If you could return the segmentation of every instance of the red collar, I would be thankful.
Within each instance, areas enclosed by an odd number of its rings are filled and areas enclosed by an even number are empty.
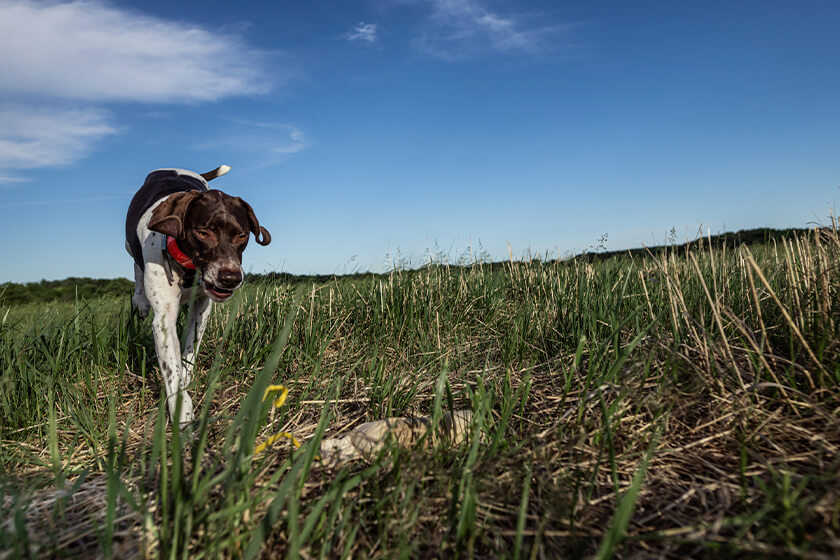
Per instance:
[[[178,264],[187,269],[192,270],[197,270],[191,258],[186,255],[178,246],[175,238],[167,235],[166,242],[166,248],[168,253]]]

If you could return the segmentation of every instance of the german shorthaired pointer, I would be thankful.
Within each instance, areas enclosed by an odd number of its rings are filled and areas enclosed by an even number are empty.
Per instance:
[[[175,422],[178,396],[181,396],[180,414],[176,417],[182,428],[193,421],[193,403],[186,391],[190,382],[196,356],[213,302],[225,302],[243,282],[241,260],[251,232],[259,245],[268,245],[271,239],[269,232],[260,225],[250,205],[243,200],[209,188],[207,182],[228,172],[231,168],[225,165],[204,174],[179,169],[161,169],[151,172],[129,206],[126,222],[126,248],[135,261],[135,293],[131,301],[142,318],[154,309],[153,330],[156,351],[165,387],[170,418]],[[176,323],[180,305],[192,301],[193,305],[186,324],[186,334],[182,354],[176,328]]]

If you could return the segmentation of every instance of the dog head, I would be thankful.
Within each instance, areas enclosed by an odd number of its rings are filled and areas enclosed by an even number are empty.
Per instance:
[[[200,274],[201,284],[212,300],[219,302],[226,301],[241,284],[244,277],[242,269],[242,255],[252,232],[259,245],[269,245],[271,238],[269,232],[260,225],[251,206],[239,197],[232,197],[216,189],[204,192],[196,191],[181,192],[170,195],[154,209],[148,226],[150,230],[174,237],[182,251],[191,258]]]

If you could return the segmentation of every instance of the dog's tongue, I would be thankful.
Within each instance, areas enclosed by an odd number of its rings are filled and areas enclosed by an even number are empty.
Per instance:
[[[233,293],[233,291],[221,289],[214,287],[207,290],[220,299],[226,299],[230,297]]]

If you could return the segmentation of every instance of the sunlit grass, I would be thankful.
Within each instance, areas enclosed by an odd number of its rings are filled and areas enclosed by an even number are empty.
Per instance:
[[[213,312],[191,390],[200,420],[184,435],[168,425],[149,324],[131,313],[126,299],[103,298],[66,304],[5,306],[0,299],[0,452],[2,504],[0,558],[37,555],[198,558],[276,556],[393,558],[397,556],[556,557],[775,555],[783,556],[840,555],[840,409],[838,335],[840,240],[832,230],[772,245],[711,251],[701,239],[690,251],[600,261],[514,262],[503,267],[430,265],[419,271],[396,271],[384,277],[341,278],[313,284],[253,283]],[[394,446],[373,460],[332,469],[318,463],[319,441],[369,421],[392,416],[425,416],[434,425],[447,410],[472,410],[472,436],[460,447],[438,442],[408,450]],[[291,392],[281,409],[262,399],[269,384],[284,384]],[[254,447],[281,430],[304,442],[298,451],[282,438],[255,456]]]

